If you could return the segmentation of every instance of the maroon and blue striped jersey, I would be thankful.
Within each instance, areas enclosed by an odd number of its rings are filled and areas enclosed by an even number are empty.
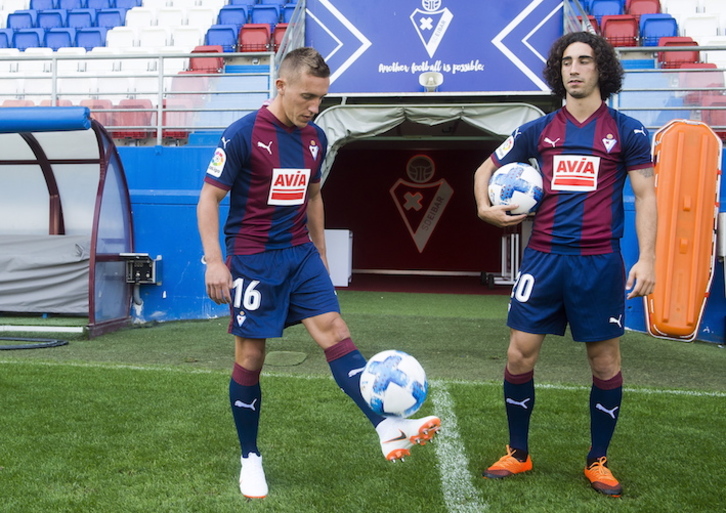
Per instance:
[[[229,213],[224,227],[227,255],[246,255],[290,247],[310,242],[307,226],[307,190],[310,183],[320,182],[321,166],[327,152],[327,139],[322,129],[311,122],[303,128],[285,126],[265,106],[231,124],[224,132],[206,172],[205,182],[230,192]]]
[[[627,173],[652,166],[649,134],[640,122],[609,107],[604,103],[595,113],[580,124],[565,107],[519,127],[492,155],[492,160],[499,166],[514,162],[526,162],[535,159],[543,176],[544,196],[535,216],[529,247],[547,253],[582,255],[604,254],[619,251],[624,225],[623,190]]]

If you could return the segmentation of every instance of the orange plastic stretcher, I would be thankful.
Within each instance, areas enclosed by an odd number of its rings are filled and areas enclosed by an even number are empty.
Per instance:
[[[690,341],[695,339],[714,273],[716,246],[716,229],[719,206],[722,142],[709,126],[701,122],[682,120],[674,120],[656,132],[653,141],[653,149],[658,216],[656,251],[656,285],[653,293],[645,298],[648,332],[655,337]]]

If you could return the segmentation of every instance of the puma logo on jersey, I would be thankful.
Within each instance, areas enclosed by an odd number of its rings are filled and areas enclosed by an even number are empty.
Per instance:
[[[615,420],[616,418],[615,414],[616,410],[620,407],[617,406],[611,410],[609,410],[599,403],[597,403],[595,407],[596,407],[596,409],[606,413],[611,416],[611,418]]]
[[[263,142],[259,141],[257,143],[257,147],[263,148],[268,151],[269,154],[272,155],[272,152],[271,147],[273,143],[273,141],[270,141],[266,146]]]
[[[230,139],[226,139],[224,136],[223,138],[222,136],[221,141],[223,145],[223,148],[226,149],[227,144],[232,140]]]
[[[646,136],[646,133],[644,127],[641,127],[641,129],[633,129],[634,133],[638,134],[639,133],[643,135],[644,136]]]
[[[257,398],[256,398],[250,403],[245,403],[239,400],[235,401],[234,406],[239,408],[248,409],[253,410],[251,411],[256,411],[255,404],[257,402]]]
[[[544,143],[545,142],[552,145],[553,149],[556,145],[556,144],[560,139],[561,138],[554,139],[556,140],[552,140],[548,137],[545,137],[544,139]]]
[[[616,324],[619,326],[618,327],[622,328],[622,315],[621,315],[616,318],[614,317],[610,317],[609,319],[609,323],[612,324]]]
[[[510,398],[506,398],[506,403],[521,407],[526,410],[528,409],[528,408],[526,403],[530,401],[531,399],[532,398],[527,398],[520,402],[512,399]]]

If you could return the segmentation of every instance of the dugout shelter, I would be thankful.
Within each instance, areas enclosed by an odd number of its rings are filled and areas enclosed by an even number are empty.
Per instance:
[[[0,122],[0,312],[59,314],[70,316],[88,316],[88,336],[100,335],[127,323],[130,318],[131,289],[126,282],[124,254],[132,253],[134,246],[130,200],[123,166],[112,139],[102,126],[91,119],[87,107],[34,107],[30,108],[4,108]]]

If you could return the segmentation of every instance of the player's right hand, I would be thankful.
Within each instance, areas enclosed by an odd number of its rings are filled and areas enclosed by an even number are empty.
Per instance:
[[[509,204],[511,205],[482,206],[478,208],[478,217],[490,224],[503,228],[506,227],[514,226],[522,222],[527,216],[527,214],[512,215],[507,212],[517,209],[519,205],[515,204]]]
[[[209,298],[217,304],[227,304],[231,302],[231,290],[233,286],[232,276],[228,268],[224,262],[217,262],[209,263],[208,261],[205,277],[206,290]]]

